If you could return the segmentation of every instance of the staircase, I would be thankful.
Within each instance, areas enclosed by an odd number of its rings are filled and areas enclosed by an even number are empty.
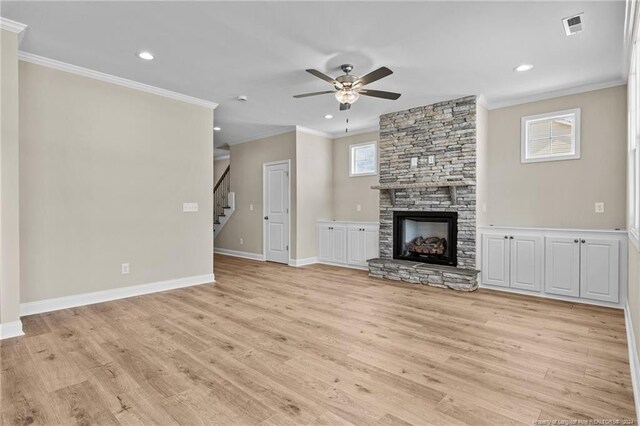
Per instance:
[[[227,167],[215,186],[213,194],[214,200],[214,210],[213,223],[214,241],[235,210],[235,193],[230,192],[230,166]]]

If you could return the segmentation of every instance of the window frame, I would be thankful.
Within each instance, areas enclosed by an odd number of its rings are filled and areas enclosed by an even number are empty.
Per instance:
[[[559,161],[580,159],[580,138],[581,116],[581,108],[571,109],[521,117],[521,163],[534,163],[552,161]],[[529,123],[537,121],[541,121],[548,120],[569,115],[574,115],[574,130],[572,136],[573,153],[569,154],[551,154],[543,157],[527,158],[528,153],[529,137],[528,138],[529,127]]]
[[[374,176],[378,174],[378,156],[377,141],[371,141],[367,142],[359,143],[349,145],[349,162],[348,166],[349,170],[349,177],[353,177]],[[371,145],[374,147],[375,153],[375,164],[374,171],[369,172],[354,173],[354,150]]]
[[[628,83],[627,89],[628,93],[627,99],[628,105],[628,180],[627,184],[628,196],[627,204],[628,206],[628,221],[627,226],[629,239],[638,251],[640,251],[640,121],[637,116],[640,112],[640,53],[638,47],[637,39],[633,39],[632,46]]]

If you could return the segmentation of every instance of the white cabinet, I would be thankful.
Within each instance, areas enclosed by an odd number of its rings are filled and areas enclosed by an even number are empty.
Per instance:
[[[539,292],[542,280],[542,238],[538,236],[495,234],[483,233],[482,238],[482,283],[488,285],[513,288]]]
[[[378,230],[377,226],[352,224],[347,227],[347,264],[355,266],[359,266],[366,267],[368,259],[377,258],[379,249],[378,238]]]
[[[346,259],[346,226],[333,224],[318,224],[318,260],[326,262],[339,263],[345,263]]]
[[[619,298],[619,242],[614,240],[590,238],[581,240],[580,296],[586,298],[603,301],[612,302],[618,302]]]
[[[529,293],[542,295],[546,297],[595,303],[611,306],[623,306],[626,298],[627,262],[627,239],[625,231],[615,230],[600,230],[480,227],[479,262],[481,273],[480,285],[508,291],[518,291],[525,290]]]
[[[318,238],[318,261],[326,263],[364,268],[368,267],[367,260],[378,257],[379,247],[379,227],[377,223],[340,222],[332,221],[330,222],[318,222],[317,226]]]
[[[547,293],[570,296],[615,303],[619,302],[619,241],[614,239],[608,239],[578,236],[574,237],[548,237],[546,245],[546,266],[545,289]]]
[[[571,237],[547,237],[545,250],[546,254],[545,261],[545,290],[547,293],[567,296],[579,297],[580,293],[580,239]]]

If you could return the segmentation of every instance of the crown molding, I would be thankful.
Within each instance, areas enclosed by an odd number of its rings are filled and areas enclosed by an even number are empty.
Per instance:
[[[566,88],[535,94],[525,96],[517,98],[512,98],[501,100],[492,101],[484,97],[482,98],[484,106],[490,110],[498,109],[532,102],[550,99],[565,96],[583,93],[603,89],[614,87],[626,84],[626,81],[622,78],[618,78],[609,80]]]
[[[22,51],[18,51],[18,59],[27,62],[67,72],[113,84],[145,92],[180,101],[211,109],[215,109],[218,105],[217,103],[193,97],[164,89],[137,82],[119,77],[70,64]]]
[[[308,134],[326,138],[333,139],[334,137],[331,133],[325,132],[296,125],[296,130]]]
[[[6,18],[0,17],[0,29],[12,32],[18,34],[22,33],[27,27],[27,25]]]
[[[230,142],[226,142],[226,144],[231,145],[237,145],[276,136],[291,133],[296,131],[296,126],[284,126],[274,130],[261,133],[256,135]]]
[[[380,131],[378,126],[374,126],[376,127],[370,127],[348,132],[349,133],[340,133],[333,136],[333,139],[340,139],[367,133],[378,132]]]

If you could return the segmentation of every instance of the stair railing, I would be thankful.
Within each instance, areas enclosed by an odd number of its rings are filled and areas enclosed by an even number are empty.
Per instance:
[[[224,209],[229,207],[230,178],[230,164],[225,170],[219,179],[214,188],[213,194],[214,200],[214,215],[213,219],[214,223],[219,223],[220,216],[224,216]]]

